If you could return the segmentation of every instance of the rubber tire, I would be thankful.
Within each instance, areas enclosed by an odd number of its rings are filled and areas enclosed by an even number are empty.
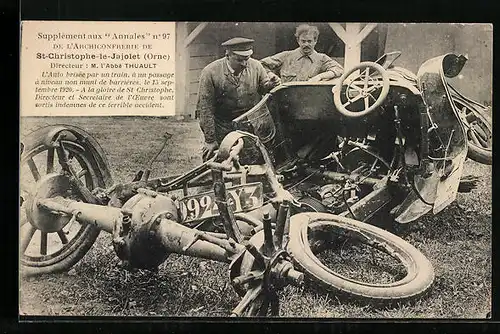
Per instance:
[[[301,213],[291,217],[289,240],[287,249],[297,266],[302,269],[307,278],[320,284],[328,290],[337,292],[364,301],[387,304],[394,302],[408,301],[424,294],[431,286],[434,280],[434,269],[429,260],[416,248],[401,238],[389,232],[372,225],[344,217],[325,213]],[[315,261],[319,261],[310,250],[309,245],[305,245],[302,235],[302,230],[317,222],[323,222],[327,224],[346,228],[351,227],[379,240],[384,242],[408,260],[413,268],[414,277],[406,277],[399,281],[390,284],[378,285],[354,281],[337,274]]]
[[[313,197],[309,196],[304,196],[299,199],[298,202],[304,205],[303,208],[306,208],[305,212],[328,212],[328,208],[324,205],[323,205],[321,201]],[[309,209],[311,210],[306,210]]]
[[[81,130],[71,126],[65,126],[55,125],[41,128],[30,133],[23,141],[23,153],[21,156],[21,163],[34,152],[46,146],[47,140],[58,128],[63,127],[77,138],[77,143],[85,148],[87,155],[86,157],[92,165],[92,167],[96,173],[96,178],[94,186],[105,187],[111,183],[110,175],[105,157],[100,154],[101,149],[89,135]],[[25,265],[30,262],[24,260],[22,254],[20,257],[20,274],[24,276],[30,276],[63,272],[68,270],[80,260],[82,259],[92,246],[100,233],[100,229],[95,226],[89,224],[78,232],[80,235],[73,238],[69,247],[46,263],[40,263],[39,265],[35,262],[29,265]],[[81,143],[79,139],[83,139]]]
[[[20,274],[27,277],[65,272],[69,270],[73,266],[83,258],[95,242],[100,233],[98,228],[89,225],[85,229],[82,235],[71,247],[65,251],[62,258],[57,262],[51,265],[37,267],[24,265],[21,261]]]
[[[469,141],[467,157],[475,161],[483,164],[492,165],[492,150],[486,150],[477,146],[473,145],[472,146]],[[481,118],[483,122],[488,124],[490,129],[492,127],[492,121],[490,117],[484,113],[480,112],[475,112],[476,117]]]

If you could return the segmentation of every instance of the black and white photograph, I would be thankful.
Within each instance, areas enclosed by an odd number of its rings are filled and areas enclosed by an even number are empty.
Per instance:
[[[491,319],[492,303],[492,131],[493,24],[485,23],[225,22],[90,22],[22,21],[19,198],[19,315],[42,316],[189,318],[261,317],[278,318],[367,319]]]

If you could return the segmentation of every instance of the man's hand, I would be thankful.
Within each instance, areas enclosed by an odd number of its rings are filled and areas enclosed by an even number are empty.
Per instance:
[[[339,75],[333,71],[332,70],[328,70],[328,71],[321,73],[307,80],[310,82],[328,81],[333,79],[342,75],[342,73],[341,69],[340,72],[341,74]]]
[[[270,78],[269,84],[270,82],[271,87],[274,87],[273,88],[281,84],[281,79],[276,74],[272,72],[268,72],[269,80]]]
[[[322,80],[322,76],[321,75],[317,75],[313,77],[312,77],[306,81],[310,82],[317,82]]]
[[[202,150],[202,158],[204,162],[211,158],[214,154],[215,150],[218,148],[218,144],[215,140],[214,142],[210,143],[205,142],[203,147]]]

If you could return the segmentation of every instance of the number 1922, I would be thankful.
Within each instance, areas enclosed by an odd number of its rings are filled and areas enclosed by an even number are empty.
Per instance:
[[[183,199],[180,203],[180,208],[182,221],[186,222],[199,219],[203,219],[219,215],[218,205],[215,201],[215,196],[213,192],[199,195]],[[228,198],[228,202],[234,212],[240,212],[256,208],[262,205],[262,197],[261,184],[257,184],[252,185],[239,186],[227,189]]]

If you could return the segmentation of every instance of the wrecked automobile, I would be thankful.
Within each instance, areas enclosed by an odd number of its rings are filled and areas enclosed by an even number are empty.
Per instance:
[[[375,62],[364,62],[345,72],[341,78],[328,82],[292,82],[276,87],[251,109],[233,121],[234,130],[224,138],[215,157],[184,174],[150,178],[153,159],[129,183],[114,183],[105,154],[95,139],[83,130],[71,125],[59,125],[42,128],[22,139],[21,146],[20,206],[20,252],[21,274],[30,275],[66,271],[86,254],[102,230],[111,234],[114,251],[127,267],[155,270],[172,252],[229,263],[229,281],[242,300],[230,313],[236,316],[279,315],[278,290],[287,284],[302,285],[306,281],[336,293],[372,303],[388,303],[414,299],[428,291],[434,281],[434,270],[429,260],[416,248],[403,239],[373,223],[383,220],[405,225],[428,213],[436,214],[453,202],[458,191],[467,187],[461,172],[467,156],[483,163],[491,163],[491,124],[486,107],[463,96],[448,83],[446,78],[458,75],[467,58],[449,53],[426,61],[416,74],[393,65],[400,52],[387,53]],[[347,245],[373,259],[371,266],[385,267],[390,279],[377,282],[342,270],[342,263],[332,263],[325,254],[338,250],[350,257]]]

